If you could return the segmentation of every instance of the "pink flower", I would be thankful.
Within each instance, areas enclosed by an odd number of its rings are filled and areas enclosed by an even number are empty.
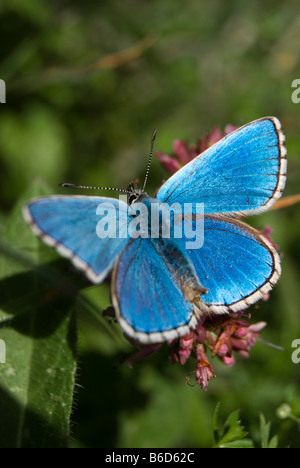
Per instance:
[[[221,358],[224,364],[231,365],[234,363],[234,357],[232,353],[235,352],[246,358],[250,357],[249,356],[250,347],[254,346],[261,330],[266,326],[266,322],[259,322],[255,324],[251,324],[239,318],[232,317],[227,322],[222,333],[219,336],[214,346],[213,351],[214,354]]]
[[[209,362],[205,353],[205,349],[203,345],[197,345],[196,350],[197,367],[195,372],[196,374],[196,383],[200,385],[205,391],[207,391],[209,380],[213,377],[215,377],[212,366]]]
[[[215,376],[213,369],[207,357],[207,350],[211,351],[212,355],[220,359],[226,366],[232,366],[235,362],[234,352],[245,358],[249,357],[250,348],[254,346],[261,330],[266,326],[266,322],[259,322],[255,324],[251,324],[241,318],[241,314],[237,313],[234,314],[217,316],[210,319],[206,319],[204,323],[199,324],[195,329],[183,337],[170,343],[171,345],[170,356],[172,364],[179,362],[183,365],[192,354],[196,359],[195,382],[206,390],[210,379]]]
[[[189,357],[192,351],[193,347],[194,334],[195,333],[191,332],[189,333],[183,337],[177,340],[175,340],[175,345],[171,349],[170,354],[170,358],[172,363],[180,362],[183,366],[185,364]]]

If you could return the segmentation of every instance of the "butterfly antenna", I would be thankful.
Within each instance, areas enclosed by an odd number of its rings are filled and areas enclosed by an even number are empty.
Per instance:
[[[77,189],[83,189],[102,190],[110,190],[117,191],[129,194],[129,191],[124,189],[107,187],[102,187],[88,186],[78,185],[70,183],[61,183],[60,185],[61,187]]]
[[[151,145],[150,156],[149,158],[147,167],[146,172],[145,178],[142,190],[142,193],[144,193],[149,173],[151,162],[153,154],[153,150],[156,134],[157,133],[157,129],[154,129],[151,140]]]

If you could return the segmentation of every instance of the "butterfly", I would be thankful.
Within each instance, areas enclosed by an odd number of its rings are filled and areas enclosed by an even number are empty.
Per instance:
[[[114,198],[90,196],[50,196],[29,201],[23,209],[24,218],[34,233],[83,271],[92,283],[99,284],[111,273],[111,296],[117,319],[125,334],[130,338],[144,344],[157,343],[178,338],[193,329],[204,316],[241,311],[256,302],[272,289],[281,274],[280,258],[272,243],[257,230],[243,222],[238,218],[263,212],[272,206],[281,195],[285,185],[287,164],[285,142],[280,123],[276,117],[266,117],[254,121],[234,131],[189,162],[169,178],[158,190],[155,197],[149,197],[144,190],[149,168],[149,161],[143,189],[137,189],[132,183],[126,191],[127,201]],[[170,216],[171,233],[169,237],[163,236],[161,227],[156,232],[156,236],[131,235],[129,226],[136,221],[138,215],[134,208],[139,204],[150,217],[163,205],[191,206],[188,217],[183,219],[183,226],[189,224],[191,229],[197,228],[198,212],[198,202],[203,204],[202,220],[203,242],[199,248],[187,248],[188,236],[184,234],[180,237],[175,237],[176,213]],[[106,223],[115,218],[114,236],[99,235],[98,228],[106,212]],[[159,219],[164,223],[163,214]]]

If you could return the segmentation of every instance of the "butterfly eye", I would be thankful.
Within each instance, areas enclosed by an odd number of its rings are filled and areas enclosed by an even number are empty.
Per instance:
[[[134,193],[133,193],[129,195],[128,196],[128,204],[131,205],[135,202],[136,202],[136,201],[138,198],[139,197],[138,194]]]
[[[139,201],[144,194],[144,193],[141,189],[135,188],[133,182],[128,186],[127,191],[127,201],[129,205],[131,205],[137,201],[138,199]]]

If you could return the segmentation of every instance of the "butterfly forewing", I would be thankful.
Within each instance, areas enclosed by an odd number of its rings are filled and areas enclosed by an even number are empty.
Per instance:
[[[278,119],[274,117],[267,117],[248,124],[229,134],[182,168],[166,181],[157,194],[157,198],[163,202],[171,203],[199,202],[204,203],[204,213],[220,213],[239,216],[243,214],[255,214],[268,209],[281,195],[286,181],[286,150],[284,144],[284,139]]]
[[[44,242],[53,247],[63,256],[69,258],[75,266],[84,271],[88,278],[95,283],[100,283],[112,269],[117,257],[129,240],[129,236],[123,234],[130,220],[126,204],[122,201],[111,198],[76,196],[55,196],[33,200],[26,205],[23,211],[24,217],[36,235],[42,238]],[[111,207],[111,222],[116,224],[116,236],[100,238],[97,234],[97,226],[101,218],[97,212],[100,206],[102,214]],[[122,236],[119,235],[122,230]]]

